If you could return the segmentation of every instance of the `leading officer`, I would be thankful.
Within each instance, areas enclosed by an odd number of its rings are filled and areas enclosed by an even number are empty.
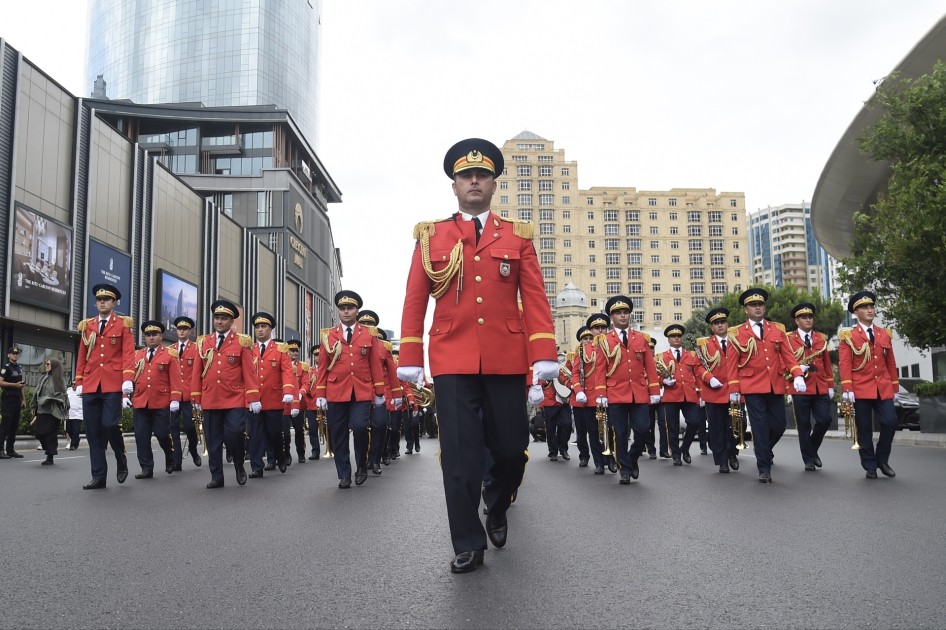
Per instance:
[[[501,151],[487,140],[472,138],[457,142],[444,156],[444,171],[451,180],[459,211],[446,219],[417,224],[414,231],[416,242],[409,274],[402,318],[399,379],[423,385],[424,373],[423,328],[430,295],[437,301],[430,331],[429,361],[437,397],[442,469],[451,536],[456,556],[450,564],[451,572],[466,573],[482,565],[487,536],[495,547],[503,547],[507,537],[507,510],[520,483],[528,456],[529,432],[524,381],[532,360],[532,383],[557,377],[559,371],[553,326],[545,288],[532,240],[534,225],[505,219],[489,210],[504,163]],[[484,475],[483,454],[487,448],[492,456],[491,482],[481,489],[488,511],[485,530],[479,518],[479,498]],[[520,315],[517,298],[521,298],[522,311]]]

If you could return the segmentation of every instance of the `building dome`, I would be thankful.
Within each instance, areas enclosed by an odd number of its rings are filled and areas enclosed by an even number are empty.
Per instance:
[[[574,307],[583,308],[588,306],[588,300],[586,294],[569,282],[564,289],[564,290],[557,294],[555,300],[555,306],[558,308],[565,308]]]

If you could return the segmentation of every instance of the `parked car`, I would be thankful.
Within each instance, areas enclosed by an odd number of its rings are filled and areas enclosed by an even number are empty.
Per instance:
[[[897,417],[897,428],[901,430],[907,430],[916,431],[920,430],[919,406],[919,400],[917,395],[913,391],[917,384],[928,382],[924,379],[914,378],[902,378],[900,381],[899,390],[894,399],[894,404]]]

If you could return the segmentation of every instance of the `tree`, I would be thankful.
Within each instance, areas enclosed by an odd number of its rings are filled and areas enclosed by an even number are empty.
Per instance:
[[[852,256],[843,261],[839,272],[843,288],[852,293],[865,288],[876,293],[883,318],[915,347],[924,348],[946,345],[946,284],[940,275],[946,267],[946,113],[946,64],[937,61],[931,74],[912,80],[893,74],[881,82],[868,106],[883,109],[881,119],[866,131],[860,142],[861,152],[874,159],[886,162],[892,170],[886,189],[865,212],[855,213]]]
[[[818,295],[803,291],[794,286],[785,286],[780,288],[764,287],[769,294],[767,302],[766,318],[774,322],[782,323],[789,332],[797,327],[790,313],[793,307],[802,302],[810,302],[816,307],[815,330],[825,333],[830,338],[836,335],[838,329],[844,318],[845,310],[839,302],[827,300]],[[728,319],[730,326],[736,326],[746,321],[747,317],[744,308],[738,303],[741,291],[727,294],[709,308],[694,311],[691,317],[684,325],[687,331],[684,340],[686,348],[694,349],[696,337],[709,336],[711,333],[709,325],[705,323],[705,317],[709,310],[719,307],[727,308],[730,312]]]

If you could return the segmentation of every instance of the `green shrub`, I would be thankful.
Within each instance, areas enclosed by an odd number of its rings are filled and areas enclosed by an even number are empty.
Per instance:
[[[925,397],[940,396],[946,395],[946,381],[936,381],[938,382],[926,383],[918,383],[915,388],[915,393],[919,396]]]

